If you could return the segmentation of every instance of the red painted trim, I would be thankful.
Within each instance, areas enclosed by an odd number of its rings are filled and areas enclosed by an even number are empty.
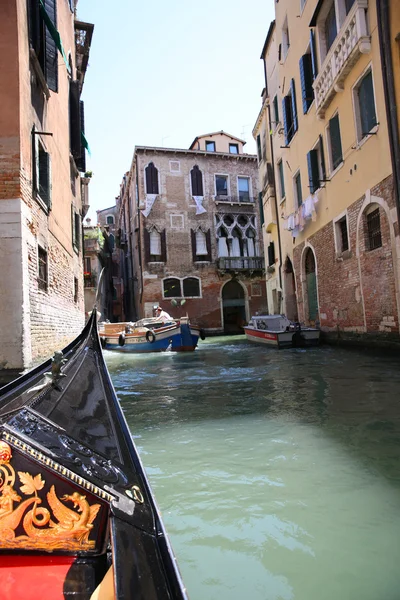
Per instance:
[[[13,556],[1,555],[0,560],[0,594],[1,600],[37,600],[41,599],[64,600],[63,586],[68,572],[76,557],[60,556]]]
[[[252,337],[266,339],[278,341],[278,334],[269,333],[264,331],[260,331],[246,328],[244,328],[247,334]]]

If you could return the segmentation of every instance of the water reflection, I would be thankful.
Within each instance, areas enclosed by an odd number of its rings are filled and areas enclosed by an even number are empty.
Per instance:
[[[400,414],[398,403],[400,377],[398,359],[329,348],[278,352],[237,340],[219,338],[205,342],[193,355],[165,354],[142,356],[107,354],[109,368],[161,509],[192,600],[234,600],[246,597],[256,600],[278,600],[397,599],[400,580],[398,573],[400,521]]]

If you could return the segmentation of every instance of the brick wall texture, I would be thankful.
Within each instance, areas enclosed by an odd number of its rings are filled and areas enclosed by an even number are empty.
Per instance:
[[[317,319],[320,323],[322,330],[364,333],[378,333],[398,336],[399,326],[399,317],[396,294],[396,263],[395,256],[398,239],[395,234],[396,229],[390,215],[395,214],[395,208],[392,175],[370,190],[372,203],[365,204],[365,195],[349,206],[347,213],[349,237],[349,251],[340,255],[336,253],[334,234],[334,223],[330,222],[307,240],[307,244],[312,247],[316,262],[319,313]],[[300,320],[309,324],[307,286],[305,278],[305,242],[294,249],[294,265],[296,276],[297,296]],[[369,250],[366,214],[375,208],[379,209],[382,245],[374,250]],[[381,199],[381,203],[374,201],[375,197]]]

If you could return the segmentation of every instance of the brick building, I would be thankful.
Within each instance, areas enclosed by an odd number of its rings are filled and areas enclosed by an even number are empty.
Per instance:
[[[268,167],[273,176],[266,179],[263,195],[265,227],[278,249],[276,263],[282,277],[275,284],[283,296],[278,309],[305,323],[318,323],[328,337],[355,340],[377,339],[399,342],[400,278],[400,252],[398,191],[393,173],[393,157],[389,140],[391,129],[388,122],[388,109],[380,39],[381,17],[376,6],[386,4],[369,0],[281,0],[275,7],[276,20],[271,24],[261,56],[265,66],[265,89],[262,107],[253,132],[260,144],[266,131],[270,140],[260,160],[260,177]],[[392,29],[390,45],[395,46],[396,32]],[[397,42],[397,71],[394,75],[398,91],[398,46]],[[393,1],[392,12],[396,14]]]
[[[81,173],[85,171],[85,147],[83,105],[80,98],[86,70],[93,26],[76,20],[74,0],[9,0],[2,4],[0,26],[0,257],[2,275],[0,285],[0,368],[22,368],[63,345],[79,332],[84,322],[83,277],[81,218],[87,207],[82,205],[81,188]]]
[[[130,171],[125,175],[118,200],[119,212],[117,240],[124,260],[124,304],[126,317],[133,319],[152,315],[154,305],[160,304],[175,318],[186,313],[209,333],[240,331],[243,324],[255,312],[266,308],[265,286],[263,282],[264,264],[259,217],[257,160],[255,156],[243,153],[243,141],[222,131],[196,137],[189,149],[136,147]]]

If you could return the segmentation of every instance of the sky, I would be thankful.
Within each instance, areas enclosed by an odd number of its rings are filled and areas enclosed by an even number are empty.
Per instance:
[[[264,85],[263,65],[260,56],[270,23],[274,16],[274,0],[204,0],[196,3],[190,0],[78,0],[77,19],[95,24],[82,98],[85,103],[85,131],[91,151],[86,168],[94,172],[89,188],[90,218],[96,222],[96,211],[114,205],[124,173],[130,168],[135,145],[188,148],[197,135],[223,130],[247,141],[245,152],[255,153],[256,147],[251,134],[261,106],[261,92]]]

